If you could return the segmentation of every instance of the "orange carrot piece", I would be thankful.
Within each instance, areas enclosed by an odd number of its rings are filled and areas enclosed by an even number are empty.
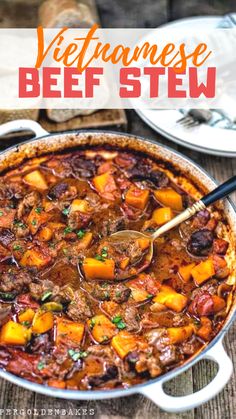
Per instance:
[[[154,194],[157,200],[163,205],[169,207],[173,210],[178,211],[182,211],[183,209],[182,196],[173,189],[171,188],[162,188],[164,189],[159,189],[154,192]]]
[[[115,276],[115,264],[113,260],[111,259],[106,259],[103,261],[98,260],[94,258],[85,258],[83,262],[83,266],[84,272],[86,279],[97,279],[114,280]]]
[[[207,260],[203,261],[198,264],[191,270],[191,274],[193,277],[197,285],[201,285],[202,283],[206,281],[210,278],[215,274],[215,271],[213,261],[212,259],[208,258]]]
[[[149,198],[149,191],[144,189],[141,189],[133,185],[127,192],[125,197],[125,201],[127,204],[139,209],[143,210],[146,206]]]

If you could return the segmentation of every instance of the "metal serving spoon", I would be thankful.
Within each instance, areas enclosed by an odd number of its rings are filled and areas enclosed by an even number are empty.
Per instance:
[[[138,231],[132,230],[123,230],[112,234],[109,238],[109,242],[114,244],[118,242],[123,241],[128,242],[132,240],[143,239],[150,239],[150,246],[148,251],[145,255],[145,261],[149,263],[144,263],[143,271],[151,263],[153,256],[153,244],[156,239],[162,235],[193,216],[200,211],[205,209],[208,206],[225,197],[231,193],[236,190],[236,175],[231,178],[222,184],[206,195],[200,200],[196,202],[190,207],[186,209],[171,220],[160,227],[155,232],[151,234],[143,233]],[[126,279],[132,275],[127,275],[127,277],[122,276],[121,280],[122,279]]]

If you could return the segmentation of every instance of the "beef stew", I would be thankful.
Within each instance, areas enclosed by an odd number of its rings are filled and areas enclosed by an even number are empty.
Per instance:
[[[230,271],[226,256],[229,244],[221,235],[222,215],[215,209],[202,211],[189,221],[155,241],[153,261],[143,273],[139,273],[139,261],[149,245],[141,241],[119,245],[114,249],[109,244],[109,235],[123,229],[151,232],[170,219],[193,201],[193,194],[173,181],[169,171],[147,156],[128,151],[110,150],[95,148],[48,155],[26,161],[19,167],[3,174],[0,180],[0,366],[7,371],[32,381],[54,387],[79,390],[125,388],[158,376],[181,364],[197,352],[218,333],[224,321],[232,288],[226,281]],[[125,271],[128,267],[133,275],[128,280],[118,281],[115,273]]]

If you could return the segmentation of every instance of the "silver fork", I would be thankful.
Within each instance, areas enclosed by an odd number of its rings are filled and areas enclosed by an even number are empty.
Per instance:
[[[176,122],[182,125],[187,128],[191,128],[199,125],[203,123],[206,123],[210,121],[212,117],[212,113],[210,110],[200,109],[190,109],[185,116],[184,116],[178,120]]]

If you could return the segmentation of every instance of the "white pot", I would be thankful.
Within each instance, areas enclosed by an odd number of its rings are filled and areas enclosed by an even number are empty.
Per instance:
[[[235,308],[235,303],[227,318],[223,328],[215,338],[208,344],[206,348],[179,367],[162,376],[142,384],[133,386],[127,389],[123,389],[100,391],[90,391],[62,390],[33,383],[2,370],[0,370],[0,377],[29,390],[50,396],[76,400],[98,400],[128,396],[137,393],[144,395],[165,411],[172,412],[180,412],[195,408],[208,401],[219,393],[229,381],[233,369],[232,362],[226,353],[222,343],[224,334],[234,320]],[[184,171],[189,174],[208,190],[214,189],[216,182],[201,168],[186,157],[169,148],[149,140],[121,133],[94,131],[87,131],[58,134],[50,134],[37,123],[30,120],[16,120],[0,126],[0,136],[10,132],[30,130],[36,134],[34,139],[8,149],[0,154],[0,171],[8,167],[20,154],[30,157],[45,152],[45,147],[49,152],[94,141],[101,144],[112,141],[116,142],[122,141],[127,145],[137,144],[136,149],[145,148],[147,152],[155,153],[162,158],[173,162]],[[166,394],[163,389],[163,384],[185,371],[202,359],[207,359],[218,363],[218,372],[211,382],[202,389],[190,395],[178,397],[174,397]],[[235,208],[230,201],[226,200],[224,204],[224,210],[232,229],[234,238],[236,229],[236,219]]]

